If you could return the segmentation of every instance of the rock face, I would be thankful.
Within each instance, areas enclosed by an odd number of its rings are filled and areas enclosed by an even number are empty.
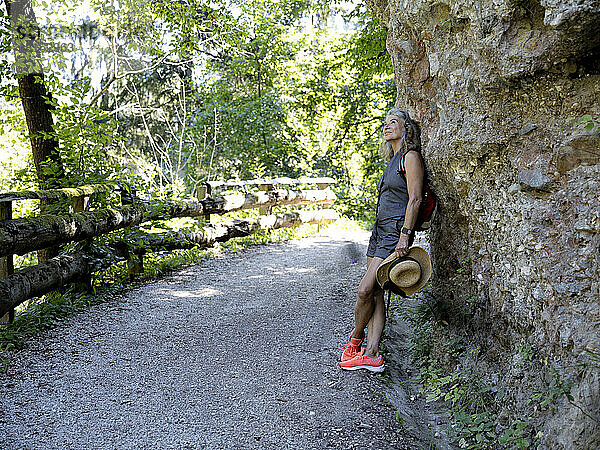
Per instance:
[[[600,208],[600,1],[525,0],[368,0],[369,5],[388,30],[388,49],[393,62],[398,89],[397,106],[408,109],[422,125],[425,157],[442,207],[431,237],[437,293],[457,304],[469,305],[471,337],[481,343],[491,374],[494,366],[509,387],[513,386],[512,405],[518,411],[527,405],[527,377],[512,368],[522,348],[533,348],[534,359],[563,380],[571,381],[573,400],[557,395],[554,408],[536,412],[542,445],[551,448],[600,448]],[[463,267],[458,283],[457,268]],[[552,376],[545,383],[552,386]]]

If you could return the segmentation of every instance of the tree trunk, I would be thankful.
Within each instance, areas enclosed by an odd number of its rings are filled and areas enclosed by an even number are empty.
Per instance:
[[[40,188],[44,190],[61,188],[64,180],[65,174],[58,148],[58,140],[54,137],[45,137],[46,132],[50,136],[54,136],[54,127],[50,107],[45,103],[51,98],[43,82],[43,74],[29,74],[19,77],[19,90],[30,136],[32,151]],[[44,203],[55,204],[54,200],[43,200]]]
[[[58,149],[58,142],[55,137],[53,120],[49,103],[51,96],[47,91],[44,82],[39,49],[41,43],[39,27],[32,7],[31,0],[6,0],[6,6],[12,34],[12,44],[15,55],[15,69],[19,87],[19,91],[28,128],[34,161],[40,189],[52,189],[61,187],[65,174],[61,158]],[[58,246],[38,251],[38,261],[42,262],[58,253]],[[45,199],[41,202],[43,213],[56,212],[57,201]]]

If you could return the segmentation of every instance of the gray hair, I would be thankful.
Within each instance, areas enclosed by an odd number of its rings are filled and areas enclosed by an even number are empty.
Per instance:
[[[421,153],[421,132],[419,124],[411,119],[408,111],[402,110],[398,108],[392,108],[386,113],[386,118],[392,115],[396,116],[402,119],[405,130],[405,133],[403,137],[404,153],[410,150],[414,150]],[[390,161],[394,154],[392,145],[384,139],[380,145],[379,152],[386,162]]]

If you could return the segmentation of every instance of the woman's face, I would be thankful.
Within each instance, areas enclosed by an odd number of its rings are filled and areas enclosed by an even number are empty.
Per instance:
[[[384,139],[388,142],[399,140],[403,138],[405,133],[404,122],[399,116],[391,115],[386,118],[383,130]]]

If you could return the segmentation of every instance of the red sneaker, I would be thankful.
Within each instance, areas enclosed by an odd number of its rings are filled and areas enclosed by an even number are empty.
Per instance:
[[[385,368],[382,355],[378,355],[376,358],[372,358],[366,355],[365,354],[365,350],[363,349],[353,358],[349,360],[340,362],[339,364],[342,369],[346,370],[350,370],[365,369],[374,372],[382,372]]]
[[[363,339],[352,338],[353,330],[350,336],[348,343],[344,349],[341,357],[341,361],[347,361],[355,357],[359,353],[360,349]]]

